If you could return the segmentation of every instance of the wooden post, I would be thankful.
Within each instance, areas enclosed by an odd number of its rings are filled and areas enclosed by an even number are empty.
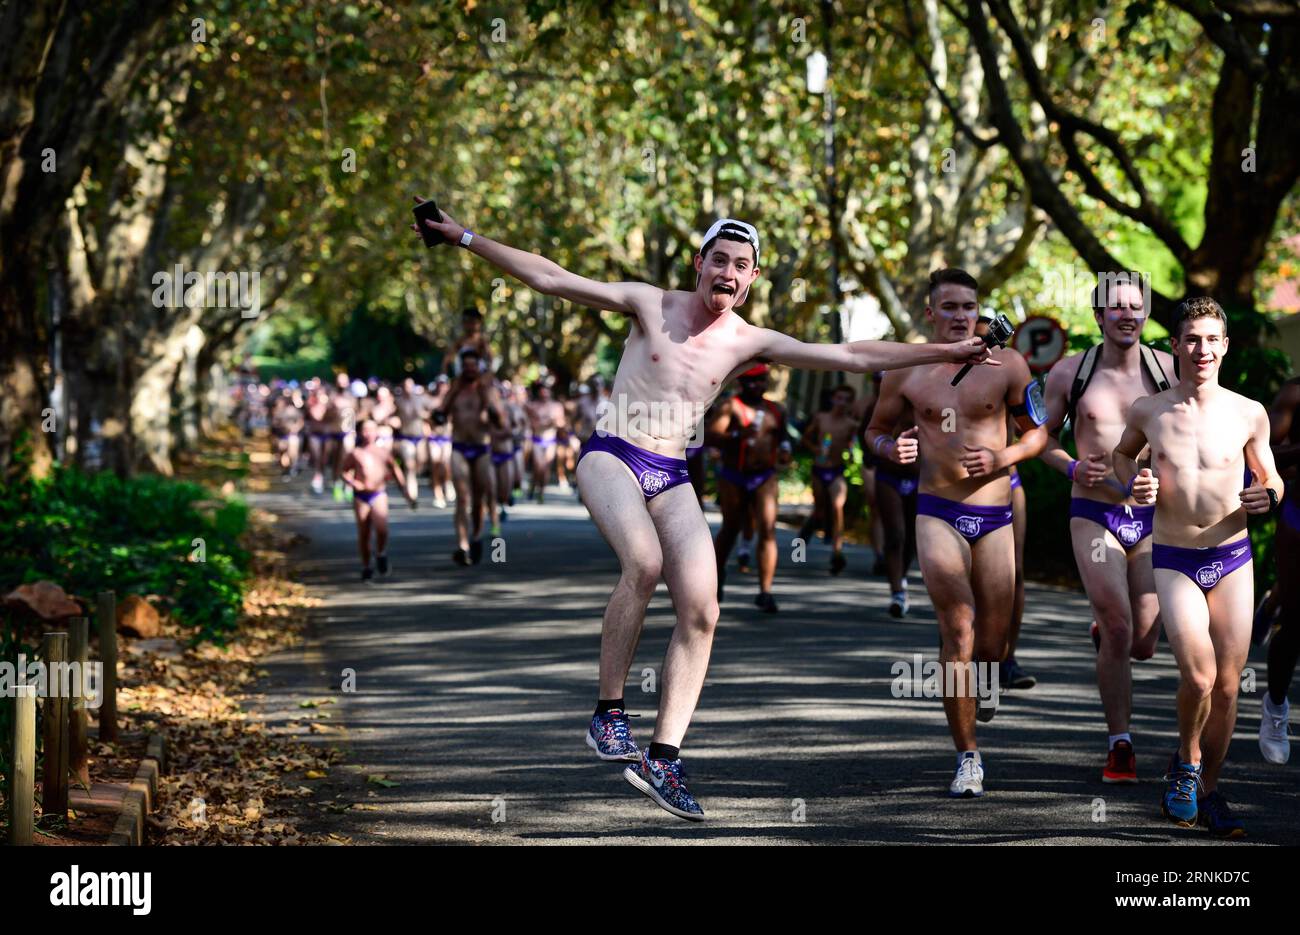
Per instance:
[[[103,666],[102,692],[103,696],[99,712],[99,741],[112,742],[117,740],[117,712],[116,683],[117,650],[115,594],[110,591],[102,591],[97,594],[97,624],[100,643],[100,654]]]
[[[69,772],[84,787],[89,787],[86,694],[88,659],[88,620],[84,617],[74,617],[69,621],[70,631],[70,658],[75,667],[78,683],[70,705],[69,736]]]
[[[36,698],[33,686],[24,686],[18,690],[15,699],[15,717],[13,729],[13,774],[10,780],[8,794],[10,814],[10,844],[27,846],[33,844],[36,734],[35,727]]]
[[[46,692],[43,723],[44,754],[42,790],[42,809],[44,814],[56,814],[66,820],[68,804],[68,699],[62,690],[60,673],[68,659],[68,634],[64,632],[49,632],[44,635],[41,654],[46,670]]]

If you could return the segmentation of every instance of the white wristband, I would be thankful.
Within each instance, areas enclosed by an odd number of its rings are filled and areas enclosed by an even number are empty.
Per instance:
[[[459,243],[460,246],[464,247],[468,247],[472,241],[474,236],[473,232],[467,229],[462,233]]]

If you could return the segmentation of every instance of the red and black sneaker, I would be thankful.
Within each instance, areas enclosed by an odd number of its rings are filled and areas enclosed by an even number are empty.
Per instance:
[[[1136,784],[1137,778],[1135,756],[1132,745],[1127,741],[1119,740],[1109,752],[1102,779],[1104,783],[1117,784]]]

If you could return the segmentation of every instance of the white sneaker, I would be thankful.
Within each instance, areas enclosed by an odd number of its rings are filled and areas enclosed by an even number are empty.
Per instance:
[[[901,618],[907,615],[910,606],[907,591],[901,590],[892,594],[889,608],[889,612],[892,617]]]
[[[980,797],[983,793],[984,771],[982,767],[982,759],[978,751],[965,753],[961,755],[955,777],[950,786],[950,796],[967,798]]]
[[[1285,700],[1280,708],[1275,707],[1267,693],[1265,693],[1262,706],[1259,736],[1259,744],[1263,757],[1268,762],[1281,765],[1288,762],[1290,750],[1290,743],[1288,735],[1289,701]]]

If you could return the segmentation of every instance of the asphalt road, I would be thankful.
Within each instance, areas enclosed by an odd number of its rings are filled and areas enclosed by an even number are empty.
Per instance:
[[[995,722],[980,726],[987,794],[980,800],[951,800],[945,795],[955,763],[939,700],[893,697],[891,666],[916,654],[936,658],[935,616],[914,572],[912,614],[903,622],[887,617],[887,583],[869,575],[871,552],[852,547],[843,577],[827,575],[828,547],[817,542],[802,565],[789,561],[791,531],[783,529],[776,587],[781,613],[765,616],[751,605],[756,579],[731,572],[708,679],[683,752],[689,780],[709,819],[692,825],[662,811],[623,781],[621,765],[597,761],[583,737],[595,701],[600,618],[618,566],[574,496],[552,493],[546,505],[520,505],[503,526],[505,561],[455,567],[450,512],[431,509],[427,496],[415,514],[393,496],[392,578],[370,585],[360,581],[351,509],[294,486],[250,498],[311,539],[293,553],[299,578],[324,603],[314,614],[310,645],[269,660],[255,705],[278,728],[303,716],[302,700],[334,698],[328,732],[307,739],[342,747],[349,762],[320,784],[320,797],[333,803],[314,817],[314,826],[360,843],[820,843],[1225,844],[1170,826],[1159,814],[1160,774],[1176,741],[1176,669],[1164,641],[1154,659],[1135,665],[1134,733],[1141,784],[1131,788],[1100,783],[1107,736],[1096,694],[1087,607],[1080,593],[1030,585],[1019,659],[1040,681],[1031,691],[1005,693]],[[1300,844],[1300,763],[1278,768],[1262,761],[1255,738],[1265,674],[1262,651],[1253,651],[1258,693],[1244,698],[1221,787],[1247,823],[1248,843]],[[674,618],[662,584],[653,601],[626,695],[637,740],[649,742],[658,695],[641,689],[657,679]],[[341,691],[345,670],[355,672],[355,691]]]

